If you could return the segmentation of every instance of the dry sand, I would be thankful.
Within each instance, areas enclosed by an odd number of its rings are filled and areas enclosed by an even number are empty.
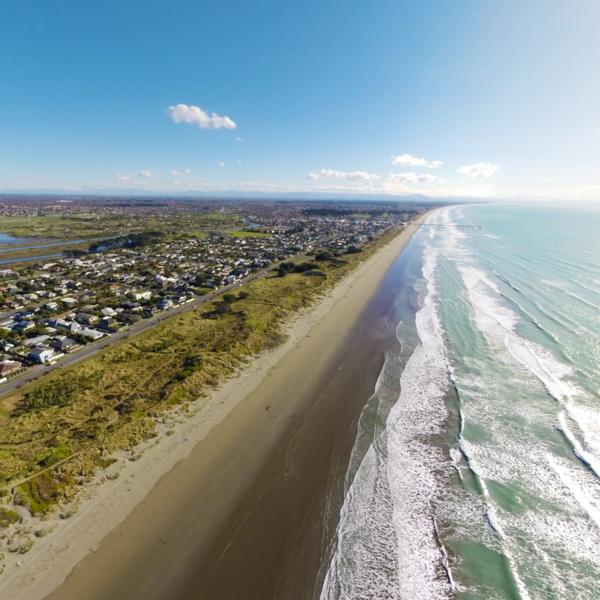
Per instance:
[[[329,295],[290,324],[287,341],[278,348],[263,355],[186,414],[176,413],[162,427],[161,435],[132,456],[117,462],[118,478],[109,480],[104,474],[72,517],[47,524],[55,530],[37,541],[27,555],[9,555],[5,572],[0,577],[0,597],[13,600],[70,599],[255,598],[285,597],[292,581],[305,583],[311,568],[302,576],[289,564],[301,562],[304,550],[298,533],[314,525],[314,516],[324,496],[322,487],[337,456],[331,449],[337,444],[349,446],[348,426],[359,407],[355,401],[342,410],[344,397],[367,399],[381,359],[365,345],[356,352],[358,319],[386,272],[416,229],[409,227],[342,281]],[[358,379],[350,377],[367,362],[369,375]],[[348,373],[338,375],[344,364]],[[330,428],[339,420],[344,426]],[[327,456],[319,462],[322,449]]]

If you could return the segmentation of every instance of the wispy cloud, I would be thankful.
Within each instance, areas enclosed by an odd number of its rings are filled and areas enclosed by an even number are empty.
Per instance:
[[[557,176],[550,176],[548,177],[547,177],[540,179],[540,183],[550,183],[555,182],[559,179],[558,178]]]
[[[114,178],[115,180],[122,183],[128,183],[132,181],[131,177],[130,177],[126,175],[118,174],[114,176]]]
[[[138,176],[140,177],[147,178],[151,178],[153,175],[152,171],[145,169],[140,171],[139,170]]]
[[[439,177],[426,173],[419,174],[414,172],[407,172],[403,173],[393,173],[389,175],[388,180],[397,183],[429,183],[442,181]]]
[[[222,168],[226,167],[226,163],[224,161],[220,161],[219,160],[218,165]]]
[[[168,108],[168,112],[172,120],[176,123],[183,123],[194,124],[203,129],[236,129],[236,124],[229,116],[221,116],[216,113],[209,113],[198,106],[182,104],[177,104]]]
[[[410,154],[403,154],[392,157],[392,164],[395,166],[409,166],[416,167],[437,168],[441,166],[444,162],[437,160],[433,160],[431,161],[424,158],[415,156]]]
[[[458,173],[461,174],[466,175],[473,179],[484,178],[488,178],[494,175],[500,168],[496,165],[485,162],[479,162],[463,166],[458,169]]]
[[[235,142],[240,143],[244,142],[246,140],[242,137],[236,137],[234,140]]]
[[[170,174],[174,177],[183,177],[191,175],[192,172],[190,168],[182,170],[178,170],[174,169],[170,171]]]
[[[380,179],[378,175],[373,174],[363,171],[351,171],[347,172],[329,169],[320,169],[319,171],[307,173],[307,178],[311,180],[336,179],[343,179],[349,181],[371,182]]]

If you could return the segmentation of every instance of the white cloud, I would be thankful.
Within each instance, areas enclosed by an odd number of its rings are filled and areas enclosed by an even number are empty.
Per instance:
[[[115,175],[114,177],[116,181],[118,181],[122,183],[127,183],[132,181],[131,177],[130,177],[126,175]]]
[[[353,171],[347,172],[329,169],[320,169],[319,171],[308,173],[307,178],[311,180],[334,179],[344,179],[350,181],[372,182],[380,178],[378,175],[373,174],[363,171]]]
[[[403,173],[393,173],[389,175],[388,180],[397,183],[430,183],[435,182],[442,181],[439,177],[425,173],[426,174],[420,174],[413,172],[407,172]]]
[[[236,124],[232,119],[227,116],[221,116],[216,113],[209,113],[197,106],[182,104],[177,104],[168,108],[169,115],[175,123],[185,123],[194,124],[203,129],[236,129]]]
[[[550,176],[548,177],[547,177],[540,179],[540,183],[548,183],[555,182],[559,179],[558,178],[557,176]]]
[[[468,165],[463,166],[458,169],[458,173],[466,175],[473,179],[484,178],[488,178],[490,177],[499,170],[499,166],[484,162],[479,162]]]
[[[395,166],[408,166],[417,167],[436,168],[440,167],[444,162],[437,160],[430,161],[424,158],[419,157],[409,154],[402,154],[392,157],[392,164]]]
[[[226,165],[226,163],[222,161],[219,161],[218,164],[221,168],[224,168]]]
[[[176,170],[174,169],[170,171],[170,174],[174,177],[180,177],[189,176],[192,172],[190,168],[183,170]]]
[[[243,137],[237,137],[233,140],[236,141],[234,142],[241,143],[245,141]]]
[[[141,170],[138,174],[139,177],[147,178],[151,178],[153,174],[152,171],[145,169],[143,170]]]

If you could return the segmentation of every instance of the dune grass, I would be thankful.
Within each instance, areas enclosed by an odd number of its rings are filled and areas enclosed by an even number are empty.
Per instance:
[[[310,305],[349,272],[395,235],[396,230],[383,235],[359,253],[345,256],[335,261],[325,261],[319,265],[324,277],[314,277],[295,272],[282,277],[273,275],[247,283],[226,301],[219,298],[192,311],[172,317],[149,331],[110,347],[93,357],[66,370],[58,369],[2,401],[5,412],[0,430],[0,489],[13,490],[13,501],[29,508],[32,513],[44,513],[72,496],[97,469],[111,463],[110,455],[119,450],[132,449],[142,441],[156,435],[156,421],[175,405],[202,400],[210,391],[259,353],[279,345],[284,339],[284,323]]]

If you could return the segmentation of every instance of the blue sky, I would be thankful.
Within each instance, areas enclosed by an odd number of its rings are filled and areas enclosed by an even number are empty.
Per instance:
[[[434,0],[208,1],[76,1],[8,0],[0,6],[0,19],[4,25],[0,39],[0,191],[22,190],[291,193],[371,194],[578,199],[600,199],[600,55],[599,2],[551,0]]]

